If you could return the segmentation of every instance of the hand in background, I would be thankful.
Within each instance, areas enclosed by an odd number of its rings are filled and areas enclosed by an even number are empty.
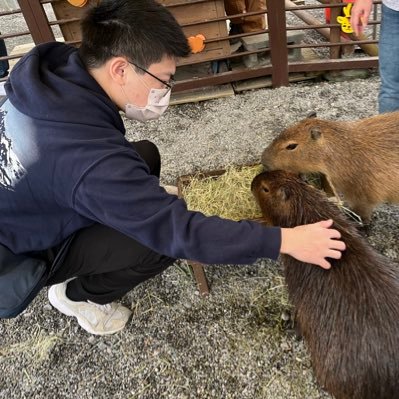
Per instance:
[[[351,13],[351,17],[350,22],[352,27],[354,31],[357,36],[362,33],[365,26],[367,26],[372,6],[372,0],[356,0],[352,8]]]

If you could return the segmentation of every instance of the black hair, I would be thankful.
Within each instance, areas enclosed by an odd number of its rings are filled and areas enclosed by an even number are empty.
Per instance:
[[[172,58],[187,57],[191,51],[186,38],[179,24],[167,8],[153,0],[103,0],[99,5],[89,9],[87,13],[81,22],[82,42],[79,51],[80,56],[85,64],[89,68],[99,67],[112,57],[125,56],[130,61],[143,68],[148,68],[151,64],[159,62],[166,56]]]

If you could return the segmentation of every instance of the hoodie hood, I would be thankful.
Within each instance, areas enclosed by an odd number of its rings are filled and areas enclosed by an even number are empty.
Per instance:
[[[5,85],[6,94],[13,105],[20,112],[33,118],[67,123],[72,120],[76,122],[91,125],[96,125],[96,121],[103,120],[106,115],[116,117],[110,123],[124,132],[123,122],[120,117],[118,109],[94,78],[90,75],[82,61],[76,48],[57,42],[52,42],[37,46],[24,56],[13,69]],[[83,112],[90,108],[90,113]],[[64,104],[69,104],[66,108]]]

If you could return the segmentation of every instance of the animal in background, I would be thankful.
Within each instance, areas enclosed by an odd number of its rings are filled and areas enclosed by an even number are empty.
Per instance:
[[[314,118],[307,118],[281,132],[263,152],[261,158],[261,162],[266,170],[274,170],[281,169],[296,173],[322,173],[330,186],[339,194],[343,195],[344,199],[350,208],[361,217],[364,223],[369,223],[374,207],[384,202],[389,203],[399,203],[399,112],[394,112],[349,122],[345,121],[333,121]]]
[[[337,399],[398,399],[399,392],[399,265],[375,251],[357,231],[355,225],[344,216],[336,205],[329,201],[325,193],[305,183],[296,175],[283,171],[270,171],[257,175],[253,180],[251,189],[262,211],[263,216],[267,224],[285,227],[293,227],[330,218],[334,220],[334,228],[340,231],[347,248],[343,253],[340,260],[331,259],[332,269],[326,270],[314,265],[303,263],[287,255],[282,255],[284,273],[290,299],[295,309],[295,319],[310,354],[315,375],[320,385]]]

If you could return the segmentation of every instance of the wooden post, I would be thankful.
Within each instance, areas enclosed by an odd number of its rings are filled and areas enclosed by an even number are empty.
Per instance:
[[[209,287],[205,272],[201,263],[192,261],[188,261],[189,264],[194,274],[195,279],[201,296],[207,296],[209,293]]]
[[[341,41],[341,28],[339,27],[332,27],[330,30],[330,42],[333,43],[340,43]],[[337,17],[341,14],[342,8],[339,8],[335,7],[330,9],[330,23],[335,24],[333,23],[337,23]],[[341,52],[341,46],[332,46],[330,49],[330,58],[332,59],[336,59],[340,58]],[[331,0],[331,4],[341,3],[341,0]]]
[[[47,17],[42,5],[39,0],[18,0],[19,5],[33,40],[35,44],[46,43],[44,42],[56,41],[52,30],[49,25]]]
[[[288,60],[287,37],[286,26],[285,3],[281,0],[267,0],[267,16],[269,33],[271,60],[273,68],[272,75],[272,83],[273,87],[288,86],[289,82],[288,69]]]

